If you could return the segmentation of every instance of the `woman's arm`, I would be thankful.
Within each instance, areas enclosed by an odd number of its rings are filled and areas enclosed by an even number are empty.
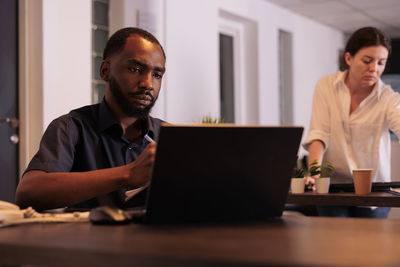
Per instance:
[[[308,163],[308,167],[310,167],[310,165],[313,161],[317,160],[318,164],[321,164],[322,162],[323,157],[325,148],[325,144],[320,140],[313,140],[309,147]]]
[[[325,148],[325,144],[320,140],[315,140],[311,142],[308,149],[309,153],[308,158],[308,168],[310,168],[311,163],[316,160],[317,160],[318,164],[321,164],[322,162],[323,157]],[[313,177],[307,176],[306,181],[306,185],[310,184],[312,185],[312,189],[315,190],[315,181]]]

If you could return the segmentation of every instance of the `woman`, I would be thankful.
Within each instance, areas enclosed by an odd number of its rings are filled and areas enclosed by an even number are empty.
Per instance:
[[[387,60],[391,50],[390,38],[378,29],[371,27],[366,27],[358,30],[352,34],[345,47],[344,59],[346,70],[325,76],[317,83],[314,94],[310,130],[303,147],[309,151],[308,164],[315,160],[321,163],[323,159],[331,162],[336,166],[336,177],[352,179],[352,170],[358,168],[374,168],[373,182],[390,182],[390,148],[391,144],[389,130],[400,136],[400,95],[392,90],[390,86],[383,83],[380,78],[385,68]],[[380,208],[356,207],[317,207],[319,215],[325,216],[358,217],[386,217],[391,209],[384,207]],[[306,182],[314,183],[313,178]]]

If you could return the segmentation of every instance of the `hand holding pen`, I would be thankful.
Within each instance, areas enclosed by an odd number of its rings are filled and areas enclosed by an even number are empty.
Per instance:
[[[156,143],[155,140],[154,140],[147,134],[145,134],[144,137],[149,143]]]
[[[129,169],[130,174],[129,175],[129,180],[127,185],[133,188],[136,188],[148,185],[150,179],[154,161],[155,160],[156,146],[156,142],[145,133],[144,137],[149,143],[144,149],[141,154],[137,158],[137,159],[130,163],[126,165]]]

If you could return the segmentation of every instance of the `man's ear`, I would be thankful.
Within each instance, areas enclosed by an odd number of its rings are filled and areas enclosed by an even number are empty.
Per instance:
[[[107,82],[109,81],[110,69],[110,65],[109,61],[102,61],[99,71],[101,79]]]
[[[353,59],[350,53],[348,52],[347,51],[344,55],[344,59],[346,64],[350,67],[352,63],[352,59]]]

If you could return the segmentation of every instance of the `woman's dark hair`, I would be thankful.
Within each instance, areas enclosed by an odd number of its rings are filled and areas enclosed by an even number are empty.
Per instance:
[[[352,34],[348,40],[344,51],[341,57],[340,67],[343,71],[343,69],[348,69],[348,66],[345,61],[344,58],[345,53],[349,52],[352,57],[361,49],[365,47],[374,46],[382,46],[387,48],[389,55],[391,52],[391,41],[390,37],[383,32],[376,28],[372,27],[365,27],[359,29]]]
[[[130,36],[135,34],[140,36],[145,39],[153,43],[155,43],[159,45],[165,58],[166,58],[165,52],[163,48],[157,39],[150,33],[142,29],[134,27],[126,27],[128,28],[123,28],[114,33],[109,39],[106,44],[103,54],[103,60],[105,60],[113,54],[122,50],[126,42],[126,39]]]

